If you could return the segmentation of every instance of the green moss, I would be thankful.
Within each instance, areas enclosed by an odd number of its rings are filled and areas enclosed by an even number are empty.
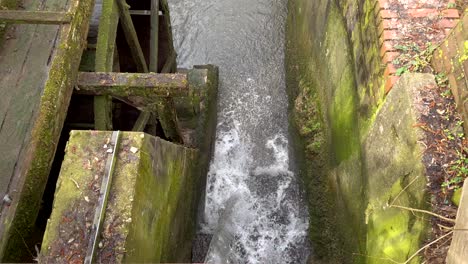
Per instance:
[[[79,63],[85,38],[84,33],[86,32],[92,8],[91,1],[80,1],[70,26],[71,32],[67,34],[61,34],[61,42],[52,61],[49,74],[41,99],[38,115],[35,122],[30,143],[32,150],[29,154],[31,158],[31,165],[25,173],[25,182],[21,189],[16,211],[12,210],[5,223],[10,228],[2,238],[0,257],[3,261],[15,261],[15,256],[9,255],[3,255],[3,252],[16,255],[27,252],[23,240],[29,236],[37,215],[52,161],[55,153],[56,147],[61,131],[73,89],[73,84],[76,77]]]
[[[467,60],[468,60],[468,40],[465,40],[463,46],[463,53],[460,55],[459,62],[462,63]]]
[[[451,201],[457,206],[461,205],[460,204],[461,196],[463,189],[464,188],[458,188],[458,189],[454,191],[452,196]]]
[[[420,248],[421,234],[424,234],[427,219],[422,215],[416,215],[411,211],[393,207],[389,205],[412,205],[416,208],[421,205],[414,201],[421,201],[422,197],[414,197],[418,188],[424,188],[424,180],[417,180],[415,184],[417,188],[411,188],[403,190],[408,184],[409,179],[402,177],[392,186],[390,191],[378,198],[370,200],[367,210],[368,236],[367,246],[368,252],[368,256],[367,263],[387,263],[404,262]],[[417,257],[408,263],[420,263],[420,258]]]
[[[56,194],[54,199],[53,208],[53,212],[48,223],[46,232],[43,237],[41,255],[47,255],[53,243],[57,241],[59,237],[59,225],[63,224],[62,217],[76,202],[84,199],[84,196],[89,195],[86,187],[93,181],[98,169],[94,166],[95,160],[91,161],[88,157],[97,157],[97,154],[92,152],[88,146],[100,146],[95,149],[102,150],[100,147],[104,145],[109,135],[104,133],[93,134],[76,132],[70,133],[70,138],[66,148],[67,158],[63,161],[60,176],[57,182]],[[89,167],[86,165],[89,161]]]

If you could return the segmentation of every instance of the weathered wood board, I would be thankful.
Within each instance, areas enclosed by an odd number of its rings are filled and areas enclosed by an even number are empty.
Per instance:
[[[461,196],[460,205],[458,209],[455,227],[454,228],[452,240],[448,254],[446,260],[448,264],[468,264],[468,179],[465,179],[463,190]]]
[[[0,151],[2,155],[0,162],[0,198],[7,197],[11,202],[1,202],[0,221],[0,261],[13,262],[30,250],[25,247],[25,243],[37,216],[46,183],[73,89],[88,29],[89,18],[93,7],[94,0],[25,0],[23,5],[27,10],[63,12],[68,11],[74,15],[68,25],[30,25],[26,24],[10,26],[4,36],[4,40],[0,53],[0,125]]]

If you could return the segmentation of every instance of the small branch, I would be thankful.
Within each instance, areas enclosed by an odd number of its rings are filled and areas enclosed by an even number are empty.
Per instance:
[[[453,231],[450,231],[450,232],[438,238],[433,241],[422,247],[407,259],[403,264],[407,264],[408,263],[423,250],[427,248],[441,240],[449,235],[453,233]]]
[[[443,216],[439,215],[429,211],[420,209],[411,208],[403,206],[395,205],[391,205],[390,207],[398,208],[411,211],[414,212],[419,212],[428,214],[439,218],[448,222],[455,223],[455,220],[453,219],[447,218]]]
[[[419,178],[419,175],[417,176],[407,185],[401,190],[393,200],[390,205],[390,206],[394,206],[393,205],[395,202],[403,192]],[[408,174],[404,176],[406,176],[410,175],[412,172],[412,171]]]

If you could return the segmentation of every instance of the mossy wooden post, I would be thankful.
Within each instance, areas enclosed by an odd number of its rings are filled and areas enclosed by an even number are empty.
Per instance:
[[[74,14],[70,23],[60,26],[43,25],[38,27],[56,27],[54,28],[41,28],[35,33],[41,42],[48,42],[52,51],[50,55],[45,49],[38,51],[47,54],[40,72],[35,68],[33,73],[29,71],[30,66],[24,65],[26,71],[22,76],[36,75],[41,72],[46,76],[43,82],[37,80],[30,85],[36,91],[41,91],[40,97],[36,98],[38,106],[34,114],[27,119],[31,127],[24,139],[25,147],[16,163],[14,173],[8,187],[8,192],[11,199],[11,205],[1,208],[0,221],[0,262],[17,262],[21,254],[30,254],[25,248],[24,238],[31,235],[31,228],[34,224],[40,207],[40,203],[45,187],[64,122],[76,79],[82,53],[86,40],[91,13],[94,6],[94,0],[72,0],[67,3],[63,1],[47,1],[46,6],[54,4],[57,9],[66,7]],[[36,60],[44,54],[33,53],[38,50],[33,44],[29,47]],[[55,46],[52,40],[47,38],[50,31],[57,37]],[[27,46],[15,46],[19,54],[21,50],[29,50]],[[20,37],[31,36],[35,34],[25,34]],[[19,124],[22,120],[14,120]],[[43,32],[49,33],[42,36]],[[10,136],[8,140],[14,140]],[[27,103],[32,105],[33,101]]]
[[[177,118],[177,115],[174,102],[172,98],[164,98],[157,101],[156,106],[160,123],[163,128],[166,137],[170,139],[175,142],[184,143],[181,134]],[[167,36],[167,40],[169,44],[169,54],[176,54],[173,46],[173,42],[169,10],[167,0],[159,0],[159,6],[162,11],[165,23],[168,28],[167,30],[168,34]],[[176,68],[175,62],[172,67],[163,67],[164,70],[168,72],[175,72]],[[167,58],[176,60],[174,56],[170,56]]]
[[[117,27],[119,18],[117,5],[115,0],[103,0],[102,11],[100,19],[96,50],[95,71],[100,72],[110,72],[113,70],[114,62],[114,52],[116,52],[116,41]],[[104,95],[106,96],[96,96],[94,100],[94,109],[95,129],[100,130],[112,130],[112,100],[110,96]]]

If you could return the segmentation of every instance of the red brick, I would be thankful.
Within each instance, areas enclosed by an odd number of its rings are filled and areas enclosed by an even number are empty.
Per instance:
[[[443,19],[442,19],[437,22],[437,26],[442,29],[443,28],[450,29],[455,27],[459,21],[459,19],[449,19],[445,18]]]
[[[446,18],[459,18],[459,14],[457,9],[446,9],[441,11],[442,15]]]
[[[385,53],[390,51],[394,51],[397,49],[395,49],[392,41],[384,41],[382,44],[380,54],[382,58],[385,54]]]
[[[396,40],[401,39],[402,36],[401,36],[397,30],[384,30],[381,37],[381,41],[390,40]]]
[[[385,94],[389,94],[387,93],[392,89],[394,85],[398,80],[401,77],[397,76],[391,76],[387,78],[385,82]]]
[[[416,18],[434,16],[432,17],[436,17],[439,13],[437,9],[427,8],[424,8],[420,9],[411,9],[407,10],[407,14],[412,17]]]
[[[386,63],[390,63],[401,55],[400,54],[399,52],[386,52],[383,57],[383,62]]]
[[[397,69],[393,63],[388,63],[386,66],[384,73],[384,77],[387,77],[391,75],[395,75],[395,74],[397,70]]]
[[[397,18],[399,17],[398,13],[394,11],[388,10],[381,10],[380,12],[380,16],[382,19]]]
[[[389,9],[390,5],[389,0],[378,0],[378,2],[380,9]]]
[[[382,34],[383,30],[388,29],[397,29],[398,26],[401,20],[397,19],[382,19],[380,23],[379,24],[379,36]]]

